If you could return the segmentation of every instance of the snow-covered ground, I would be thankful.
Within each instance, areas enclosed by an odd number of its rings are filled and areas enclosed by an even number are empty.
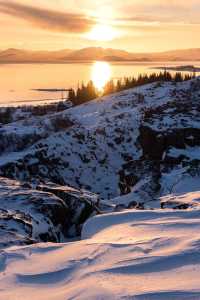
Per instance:
[[[11,123],[2,125],[0,129],[0,175],[8,177],[29,180],[36,174],[42,178],[47,178],[58,183],[66,184],[78,188],[84,188],[98,194],[105,199],[116,197],[121,194],[121,186],[119,172],[123,170],[123,165],[132,160],[143,160],[144,147],[140,139],[142,126],[146,126],[152,130],[166,132],[172,128],[182,129],[190,127],[198,129],[200,121],[194,110],[188,112],[186,103],[190,94],[192,98],[198,96],[199,90],[192,91],[192,81],[180,83],[166,82],[149,84],[100,98],[85,104],[56,113],[42,116],[30,116],[25,114],[23,119],[18,119]],[[177,112],[176,106],[186,107],[186,112]],[[149,110],[154,112],[148,119],[143,117]]]
[[[42,116],[24,115],[0,126],[0,228],[1,245],[0,259],[0,300],[105,300],[109,299],[146,300],[200,299],[199,277],[200,273],[200,142],[200,80],[196,79],[181,83],[167,82],[159,82],[100,98],[80,106]],[[42,243],[26,246],[27,244],[45,241],[64,242],[70,237],[78,237],[84,220],[88,220],[82,228],[82,239],[64,244]]]
[[[147,300],[200,299],[200,288],[199,284],[200,264],[200,210],[178,211],[167,210],[147,211],[131,211],[104,215],[92,218],[85,224],[82,235],[83,241],[64,244],[41,244],[19,248],[13,248],[0,252],[0,300],[25,300],[29,299],[36,300],[85,300],[130,299]]]

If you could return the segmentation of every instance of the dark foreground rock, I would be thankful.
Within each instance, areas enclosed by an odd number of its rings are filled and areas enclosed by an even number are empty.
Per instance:
[[[95,203],[97,199],[96,195],[88,194],[84,191],[80,191],[67,187],[60,187],[52,184],[42,185],[37,185],[33,188],[31,184],[23,184],[17,181],[0,178],[0,248],[2,248],[14,245],[25,245],[40,242],[61,242],[66,241],[67,238],[77,236],[79,235],[82,223],[92,214],[98,210]]]

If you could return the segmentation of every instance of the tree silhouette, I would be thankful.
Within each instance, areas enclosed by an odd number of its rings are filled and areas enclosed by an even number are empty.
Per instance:
[[[139,74],[138,78],[132,77],[127,77],[121,78],[116,81],[112,80],[108,81],[105,85],[103,92],[100,93],[95,87],[93,82],[89,81],[87,85],[82,84],[80,88],[79,85],[76,91],[70,90],[68,98],[74,105],[79,105],[86,102],[90,101],[96,98],[101,95],[108,95],[117,92],[136,87],[155,82],[166,82],[170,81],[175,82],[179,82],[186,81],[192,79],[192,75],[187,74],[183,75],[182,73],[178,72],[173,75],[166,70],[164,72],[147,74]]]

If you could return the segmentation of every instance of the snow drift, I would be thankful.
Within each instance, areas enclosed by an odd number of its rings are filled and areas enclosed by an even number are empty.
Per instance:
[[[79,300],[102,299],[154,299],[181,299],[200,299],[199,279],[200,265],[200,214],[199,210],[182,211],[164,210],[165,211],[126,211],[121,213],[109,214],[92,218],[85,225],[83,231],[83,241],[59,245],[51,244],[40,244],[23,248],[12,248],[1,252],[0,263],[1,272],[0,288],[0,300],[25,300],[30,297],[34,300],[64,300],[75,299]]]

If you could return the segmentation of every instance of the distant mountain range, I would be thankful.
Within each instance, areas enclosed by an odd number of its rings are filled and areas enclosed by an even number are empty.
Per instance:
[[[0,50],[0,63],[63,63],[71,61],[92,61],[96,60],[113,61],[138,61],[136,62],[144,61],[148,62],[155,61],[200,61],[200,48],[195,49],[175,50],[163,52],[153,53],[132,53],[122,50],[111,49],[111,48],[106,49],[99,47],[91,47],[83,49],[75,50],[67,49],[55,51],[35,51],[18,49],[10,48],[6,50]]]

